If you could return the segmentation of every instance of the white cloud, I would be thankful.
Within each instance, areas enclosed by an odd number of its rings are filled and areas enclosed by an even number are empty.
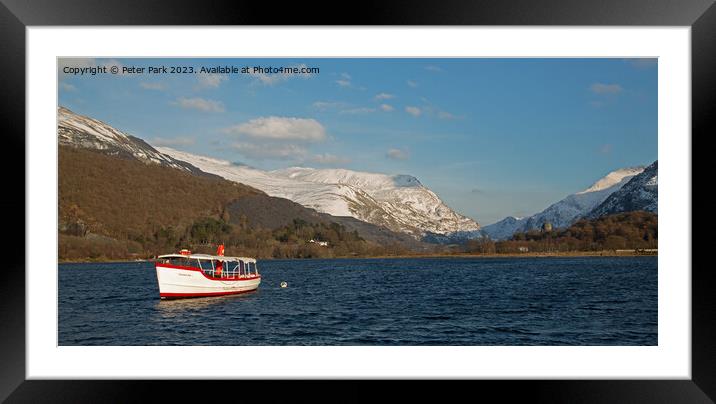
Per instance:
[[[390,112],[394,110],[394,107],[388,104],[381,104],[380,106],[381,110],[385,111],[386,112]]]
[[[377,100],[383,100],[395,98],[395,95],[387,93],[379,93],[374,97],[376,101]]]
[[[334,82],[340,86],[340,87],[353,89],[363,91],[367,90],[366,89],[366,87],[354,84],[350,75],[346,73],[342,73],[339,79]]]
[[[140,82],[140,87],[145,88],[143,89],[151,90],[162,91],[166,89],[165,85],[163,83],[155,82]]]
[[[223,81],[227,81],[228,77],[222,74],[208,73],[197,73],[198,88],[218,88]]]
[[[186,98],[182,97],[171,103],[173,104],[186,109],[194,109],[206,112],[224,112],[225,110],[222,102],[197,97],[195,98]]]
[[[375,108],[363,107],[358,107],[354,108],[344,109],[339,112],[342,114],[362,114],[375,112],[376,110]]]
[[[253,142],[236,142],[231,145],[232,148],[247,158],[256,159],[277,159],[304,160],[308,154],[308,152],[306,148],[300,145],[293,144],[273,143],[269,145]]]
[[[74,85],[64,82],[60,82],[59,85],[60,90],[65,91],[77,91],[77,89]]]
[[[313,119],[270,116],[253,119],[247,122],[224,129],[225,133],[242,135],[258,139],[283,140],[314,142],[325,140],[327,136],[324,127],[317,121]]]
[[[406,112],[415,117],[416,117],[420,116],[422,112],[420,108],[415,106],[406,106],[405,109]]]
[[[433,106],[426,106],[422,109],[424,113],[429,116],[437,116],[437,118],[445,120],[451,120],[460,119],[464,118],[464,114],[459,116],[454,114],[447,111],[442,110]]]
[[[285,81],[289,80],[292,76],[285,74],[278,74],[256,73],[251,73],[251,75],[259,82],[264,85],[272,86]]]
[[[331,110],[334,110],[341,114],[359,114],[372,113],[377,111],[377,109],[372,107],[364,107],[354,106],[348,103],[343,102],[323,101],[317,101],[312,104],[313,108],[323,112]]]
[[[331,109],[343,108],[347,106],[347,104],[343,102],[327,101],[317,101],[312,104],[313,108],[317,109],[321,111],[325,111]]]
[[[254,159],[262,159],[289,160],[293,162],[314,162],[324,164],[332,164],[341,163],[345,160],[330,154],[312,154],[309,149],[310,145],[326,140],[328,136],[322,124],[314,119],[289,117],[270,116],[257,118],[223,129],[224,133],[238,137],[231,147],[247,158]]]
[[[413,112],[407,111],[415,116],[422,115],[432,117],[436,117],[440,119],[446,120],[459,119],[464,118],[464,116],[458,116],[451,113],[447,111],[443,110],[436,106],[432,103],[425,97],[420,97],[420,99],[424,104],[418,111],[417,108],[419,107],[413,107],[417,109]]]
[[[337,156],[329,153],[315,154],[311,155],[308,149],[302,145],[281,142],[271,141],[266,143],[262,142],[236,142],[230,145],[231,148],[239,153],[245,158],[258,160],[271,159],[276,160],[291,161],[295,163],[302,163],[307,162],[324,165],[336,165],[349,163],[350,159]]]
[[[387,151],[386,156],[388,158],[394,160],[405,160],[409,158],[409,154],[407,151],[395,148],[392,148]]]
[[[328,165],[333,164],[345,164],[351,161],[348,159],[344,158],[328,153],[322,154],[316,154],[309,158],[310,161],[319,164],[324,164]]]
[[[280,75],[274,74],[271,75],[263,73],[251,73],[252,76],[258,80],[262,84],[271,86],[279,83],[288,79],[288,77],[284,75]]]
[[[598,94],[617,94],[623,91],[623,88],[619,84],[615,84],[593,83],[590,88],[593,93]]]
[[[337,84],[342,87],[350,87],[352,86],[351,77],[349,74],[345,73],[341,73],[341,78],[337,80],[336,81]]]
[[[440,111],[437,112],[438,117],[441,119],[446,119],[448,120],[457,118],[454,114],[450,113],[449,112],[440,110]]]
[[[195,144],[195,139],[190,137],[185,137],[165,138],[157,137],[148,141],[149,143],[154,146],[160,147],[169,146],[169,147],[174,146],[186,146]]]
[[[427,65],[429,66],[425,66],[425,69],[429,71],[436,72],[442,72],[443,70],[441,67],[433,65]]]

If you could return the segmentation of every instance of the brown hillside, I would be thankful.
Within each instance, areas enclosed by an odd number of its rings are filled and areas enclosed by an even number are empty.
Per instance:
[[[217,178],[201,177],[170,168],[157,165],[148,165],[138,161],[107,156],[90,150],[59,146],[59,230],[83,236],[87,231],[120,239],[147,237],[163,226],[186,226],[201,217],[221,215],[225,206],[231,201],[249,195],[258,195],[263,193],[251,187]]]

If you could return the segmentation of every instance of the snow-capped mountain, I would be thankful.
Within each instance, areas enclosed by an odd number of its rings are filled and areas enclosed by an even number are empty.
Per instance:
[[[460,232],[476,232],[481,228],[475,221],[457,213],[444,204],[436,194],[421,184],[416,177],[405,175],[391,175],[336,169],[290,168],[271,171],[265,171],[203,156],[199,156],[165,147],[156,147],[159,151],[174,158],[191,164],[206,172],[259,189],[271,196],[281,197],[334,216],[351,216],[366,222],[382,226],[394,231],[408,233],[418,238],[428,233],[447,235]]]
[[[613,193],[585,216],[589,218],[594,218],[617,213],[642,210],[651,212],[658,213],[658,161],[655,161],[641,173],[633,178],[617,191]]]
[[[621,188],[637,175],[644,171],[644,167],[632,167],[613,171],[608,174],[583,191],[570,195],[556,203],[551,205],[543,211],[529,217],[518,219],[510,216],[496,223],[483,227],[482,231],[491,238],[497,240],[509,238],[516,232],[522,232],[541,228],[544,223],[551,223],[554,228],[567,227],[594,209],[612,194]]]
[[[148,164],[158,164],[198,174],[206,175],[193,166],[185,162],[176,160],[158,151],[141,139],[120,131],[105,123],[98,120],[77,114],[66,108],[58,107],[58,140],[60,145],[85,148],[98,150],[105,154],[140,160]]]

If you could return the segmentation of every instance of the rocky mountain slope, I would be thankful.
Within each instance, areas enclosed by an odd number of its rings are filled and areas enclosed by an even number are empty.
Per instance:
[[[586,215],[589,218],[595,218],[617,213],[636,211],[645,211],[658,213],[658,161],[655,161],[640,174],[632,178],[628,183],[612,194]]]

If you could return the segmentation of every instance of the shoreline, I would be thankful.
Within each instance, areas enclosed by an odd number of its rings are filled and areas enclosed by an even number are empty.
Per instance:
[[[595,257],[631,257],[658,256],[658,253],[638,253],[635,251],[617,253],[611,250],[605,251],[554,252],[500,253],[470,254],[420,254],[398,255],[372,256],[353,256],[326,258],[259,258],[259,260],[303,260],[318,259],[327,260],[350,259],[399,259],[422,258],[486,258],[490,259],[497,258],[540,258]],[[154,259],[126,259],[98,260],[86,258],[88,259],[66,260],[58,260],[58,264],[100,263],[109,263],[152,262]]]

